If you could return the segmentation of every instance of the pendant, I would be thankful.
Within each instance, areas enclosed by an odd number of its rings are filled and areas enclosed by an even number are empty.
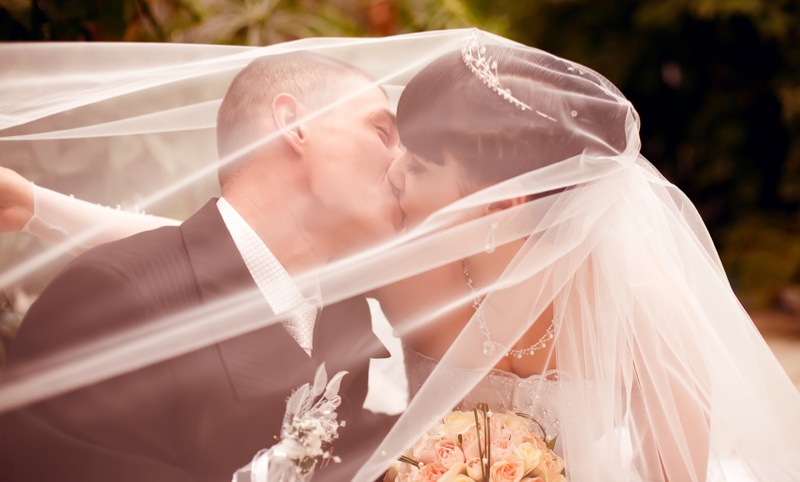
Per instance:
[[[484,356],[490,356],[494,354],[496,350],[496,343],[487,340],[483,344],[483,352]]]

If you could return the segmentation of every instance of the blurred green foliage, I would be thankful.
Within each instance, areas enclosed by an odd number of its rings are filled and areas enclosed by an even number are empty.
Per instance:
[[[789,222],[781,216],[769,213],[763,214],[742,217],[723,230],[720,241],[722,246],[721,259],[728,273],[736,273],[734,282],[741,301],[746,306],[759,308],[773,305],[778,294],[788,285],[797,282],[797,275],[800,270],[800,221]]]
[[[800,251],[798,239],[800,192],[800,2],[794,0],[540,0],[521,2],[514,0],[119,0],[0,0],[0,40],[97,40],[170,41],[261,45],[309,36],[387,35],[411,31],[476,26],[582,63],[606,76],[624,92],[641,114],[642,153],[694,201],[716,240],[733,284],[754,308],[771,304],[783,285],[800,282]]]

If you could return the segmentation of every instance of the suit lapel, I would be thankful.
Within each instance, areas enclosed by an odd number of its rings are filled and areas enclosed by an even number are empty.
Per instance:
[[[331,367],[338,364],[345,360],[344,365],[353,365],[370,358],[388,358],[390,355],[386,348],[372,330],[370,310],[365,297],[357,296],[325,307],[317,319],[314,331],[314,358],[320,362],[327,362]]]
[[[216,347],[235,395],[241,400],[273,395],[284,397],[287,391],[313,379],[316,364],[299,346],[279,322],[220,343]],[[200,210],[180,226],[193,273],[202,299],[206,303],[248,291],[258,295],[259,300],[252,309],[235,314],[236,318],[247,317],[256,322],[275,316],[258,290],[216,207],[216,199],[212,199]]]

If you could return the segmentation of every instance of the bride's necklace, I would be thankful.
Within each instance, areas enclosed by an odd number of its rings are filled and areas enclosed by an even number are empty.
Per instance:
[[[472,305],[478,319],[479,329],[486,339],[483,343],[483,354],[490,357],[498,349],[503,349],[503,345],[491,339],[491,333],[483,313],[482,305],[482,299],[478,295],[472,279],[463,259],[462,265],[467,284],[473,296]],[[552,322],[547,330],[535,343],[528,347],[521,349],[514,349],[507,351],[505,356],[513,356],[517,358],[528,355],[532,355],[537,351],[545,347],[549,341],[553,339],[555,326]]]

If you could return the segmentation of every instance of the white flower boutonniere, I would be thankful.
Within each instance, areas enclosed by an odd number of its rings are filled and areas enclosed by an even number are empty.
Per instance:
[[[237,471],[233,477],[233,482],[302,482],[310,480],[319,461],[327,462],[331,460],[339,462],[338,457],[332,456],[329,446],[338,436],[338,428],[345,423],[337,421],[337,409],[341,403],[341,398],[338,393],[342,379],[347,372],[339,372],[328,381],[324,363],[317,370],[313,384],[305,384],[296,389],[288,399],[279,442],[270,448],[259,451],[249,465]]]

